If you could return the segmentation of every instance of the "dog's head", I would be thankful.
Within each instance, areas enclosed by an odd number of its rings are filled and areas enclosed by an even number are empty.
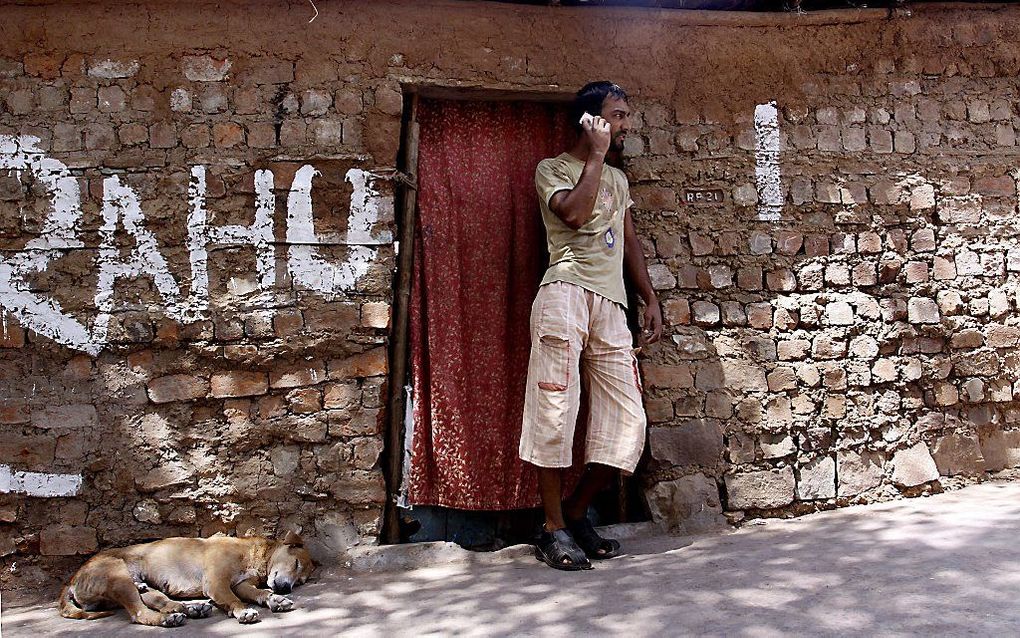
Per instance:
[[[296,586],[305,582],[315,568],[315,564],[309,553],[303,546],[303,542],[299,535],[289,530],[270,556],[268,567],[267,585],[277,594],[287,594]]]

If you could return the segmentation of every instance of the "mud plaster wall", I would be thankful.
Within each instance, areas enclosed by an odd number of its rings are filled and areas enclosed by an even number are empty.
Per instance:
[[[735,17],[673,11],[577,9],[457,2],[324,2],[314,23],[307,2],[234,3],[40,2],[0,6],[0,492],[2,579],[26,583],[62,577],[95,549],[159,536],[303,530],[321,557],[337,557],[354,544],[376,542],[386,490],[380,465],[395,254],[393,209],[403,83],[566,93],[592,78],[611,77],[631,91],[639,128],[627,142],[636,220],[669,324],[663,342],[643,353],[652,460],[645,479],[653,516],[671,526],[689,528],[746,512],[788,512],[933,489],[1020,463],[1015,409],[1017,357],[1017,151],[1020,8],[916,6],[912,16],[889,19],[879,12],[811,17]],[[688,203],[689,189],[719,189],[704,203]]]

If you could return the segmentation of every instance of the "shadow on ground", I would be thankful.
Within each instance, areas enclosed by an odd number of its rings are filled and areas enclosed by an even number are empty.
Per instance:
[[[937,496],[820,513],[798,519],[747,526],[736,532],[690,538],[660,537],[629,541],[630,554],[582,573],[556,572],[529,558],[502,565],[449,565],[404,572],[354,574],[340,570],[326,573],[294,594],[301,609],[284,615],[269,615],[261,624],[244,628],[218,615],[207,621],[190,621],[180,635],[310,636],[333,635],[683,635],[767,636],[785,634],[821,636],[863,632],[867,635],[1017,635],[1020,631],[1020,548],[1015,540],[1020,518],[1020,483],[988,483]],[[127,636],[143,631],[172,631],[129,626],[124,615],[90,622],[62,620],[51,606],[5,608],[3,627],[5,637],[47,634]]]

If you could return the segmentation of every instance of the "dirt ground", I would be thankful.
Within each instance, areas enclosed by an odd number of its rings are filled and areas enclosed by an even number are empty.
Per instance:
[[[991,482],[935,496],[838,510],[696,537],[661,536],[628,541],[629,554],[582,573],[557,572],[520,553],[503,564],[465,564],[362,574],[341,570],[324,572],[294,593],[298,609],[286,614],[266,614],[259,625],[241,626],[217,612],[208,620],[189,621],[183,629],[167,630],[129,625],[124,614],[91,622],[64,620],[57,615],[50,597],[5,594],[2,622],[3,636],[136,636],[140,633],[197,636],[361,636],[484,635],[489,636],[660,635],[776,636],[781,635],[1016,635],[1020,629],[1020,555],[1014,534],[1020,521],[1020,483]]]

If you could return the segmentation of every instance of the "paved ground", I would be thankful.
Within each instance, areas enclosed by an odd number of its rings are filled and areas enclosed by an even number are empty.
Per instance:
[[[299,609],[286,614],[269,615],[258,625],[240,626],[216,611],[211,619],[190,621],[183,629],[156,629],[129,625],[124,614],[89,622],[60,619],[51,603],[16,606],[5,605],[2,617],[3,636],[130,636],[167,633],[182,636],[322,636],[523,635],[527,636],[680,635],[756,636],[801,635],[1020,635],[1020,483],[988,483],[941,495],[846,509],[694,538],[664,537],[629,540],[630,554],[581,573],[556,572],[527,557],[499,565],[471,564],[437,566],[408,571],[356,575],[340,570],[324,574],[295,592]]]

